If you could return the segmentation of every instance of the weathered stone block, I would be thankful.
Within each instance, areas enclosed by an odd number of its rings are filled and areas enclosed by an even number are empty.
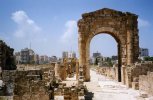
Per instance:
[[[139,82],[132,82],[132,88],[136,90],[139,90]]]

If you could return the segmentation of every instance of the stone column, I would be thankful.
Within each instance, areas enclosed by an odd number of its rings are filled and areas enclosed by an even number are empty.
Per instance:
[[[84,41],[83,36],[81,32],[79,35],[79,44],[78,42],[79,46],[79,63],[80,65],[84,65],[85,63],[85,59],[86,61],[85,57],[86,53],[85,46],[85,39]]]
[[[76,78],[78,81],[79,71],[79,63],[80,62],[76,61]]]
[[[118,77],[118,81],[121,82],[121,70],[122,58],[121,60],[122,56],[122,48],[121,44],[118,43],[118,69],[117,67],[118,73],[117,72]]]
[[[85,74],[84,79],[84,81],[90,81],[89,68],[88,69],[89,66],[87,64],[87,60],[88,58],[86,56],[87,51],[86,48],[86,42],[81,32],[79,35],[79,66],[83,66],[84,68],[83,69],[85,70],[83,70]]]
[[[134,59],[133,58],[133,51],[134,53],[133,48],[133,38],[132,31],[131,30],[127,30],[127,65],[131,65],[132,64]]]
[[[86,69],[85,72],[86,70],[85,81],[90,81],[90,42],[88,40],[86,43],[86,65],[85,63],[86,67],[85,65]]]
[[[122,43],[121,48],[120,58],[121,62],[120,61],[121,70],[120,68],[121,72],[120,75],[121,73],[121,82],[125,84],[125,77],[126,79],[125,72],[125,66],[127,63],[127,55],[126,57],[127,53],[126,54],[127,50],[126,52],[127,48],[126,50],[126,44]]]
[[[134,51],[135,49],[134,56],[134,62],[138,61],[139,53],[139,42],[138,29],[135,29],[134,34]]]
[[[55,69],[55,77],[58,78],[60,77],[60,71],[59,73],[60,67],[58,63],[56,63],[55,66],[54,71]]]
[[[60,74],[60,79],[62,80],[66,80],[66,66],[62,65],[58,66],[60,67],[59,71],[60,70],[59,76]]]
[[[122,64],[121,71],[122,69],[121,74],[122,75],[121,80],[123,84],[126,84],[126,77],[125,73],[126,67],[127,66],[123,65]]]

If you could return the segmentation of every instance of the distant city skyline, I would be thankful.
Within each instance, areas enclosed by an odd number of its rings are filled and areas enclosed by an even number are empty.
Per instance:
[[[85,13],[97,10],[104,8],[108,8],[125,12],[129,12],[137,14],[139,17],[138,22],[140,45],[141,48],[149,48],[149,55],[153,57],[153,46],[152,42],[153,34],[153,15],[152,11],[153,7],[153,1],[149,0],[148,1],[142,0],[134,0],[136,1],[131,0],[125,1],[115,0],[96,0],[92,1],[86,0],[74,0],[76,1],[65,0],[61,1],[57,0],[41,0],[37,1],[33,0],[1,0],[0,3],[0,39],[4,40],[9,46],[15,49],[15,51],[19,51],[24,48],[28,47],[29,49],[31,47],[35,52],[41,55],[56,56],[61,57],[63,51],[74,51],[78,54],[78,32],[77,23],[83,13]],[[90,55],[94,52],[99,51],[102,55],[106,56],[117,55],[117,43],[113,37],[103,34],[102,35],[98,35],[93,38],[90,45]]]

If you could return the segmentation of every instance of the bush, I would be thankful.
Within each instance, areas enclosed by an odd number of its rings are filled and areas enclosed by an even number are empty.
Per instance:
[[[144,61],[153,61],[153,57],[144,57]]]

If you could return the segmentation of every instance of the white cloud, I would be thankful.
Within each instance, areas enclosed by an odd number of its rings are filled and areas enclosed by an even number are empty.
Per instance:
[[[13,13],[12,16],[13,21],[18,25],[18,27],[14,34],[15,37],[19,38],[30,37],[34,36],[40,32],[41,30],[41,28],[31,19],[30,19],[26,13],[27,12],[21,11],[17,11]]]
[[[67,44],[68,43],[74,43],[76,41],[77,37],[77,22],[74,20],[70,20],[68,21],[67,21],[65,25],[66,29],[64,33],[61,37],[61,40],[62,42]]]
[[[13,38],[10,39],[12,39],[10,43],[15,49],[15,51],[19,51],[24,48],[29,46],[31,43],[31,48],[37,53],[41,54],[47,51],[49,52],[48,44],[50,39],[50,38],[45,30],[41,30],[43,29],[37,25],[36,22],[27,15],[26,12],[22,11],[17,11],[11,14],[13,15],[11,16],[12,20],[16,23],[17,27],[14,32],[13,34]]]
[[[140,27],[145,27],[150,26],[150,25],[149,21],[139,18],[138,21],[139,28]]]

